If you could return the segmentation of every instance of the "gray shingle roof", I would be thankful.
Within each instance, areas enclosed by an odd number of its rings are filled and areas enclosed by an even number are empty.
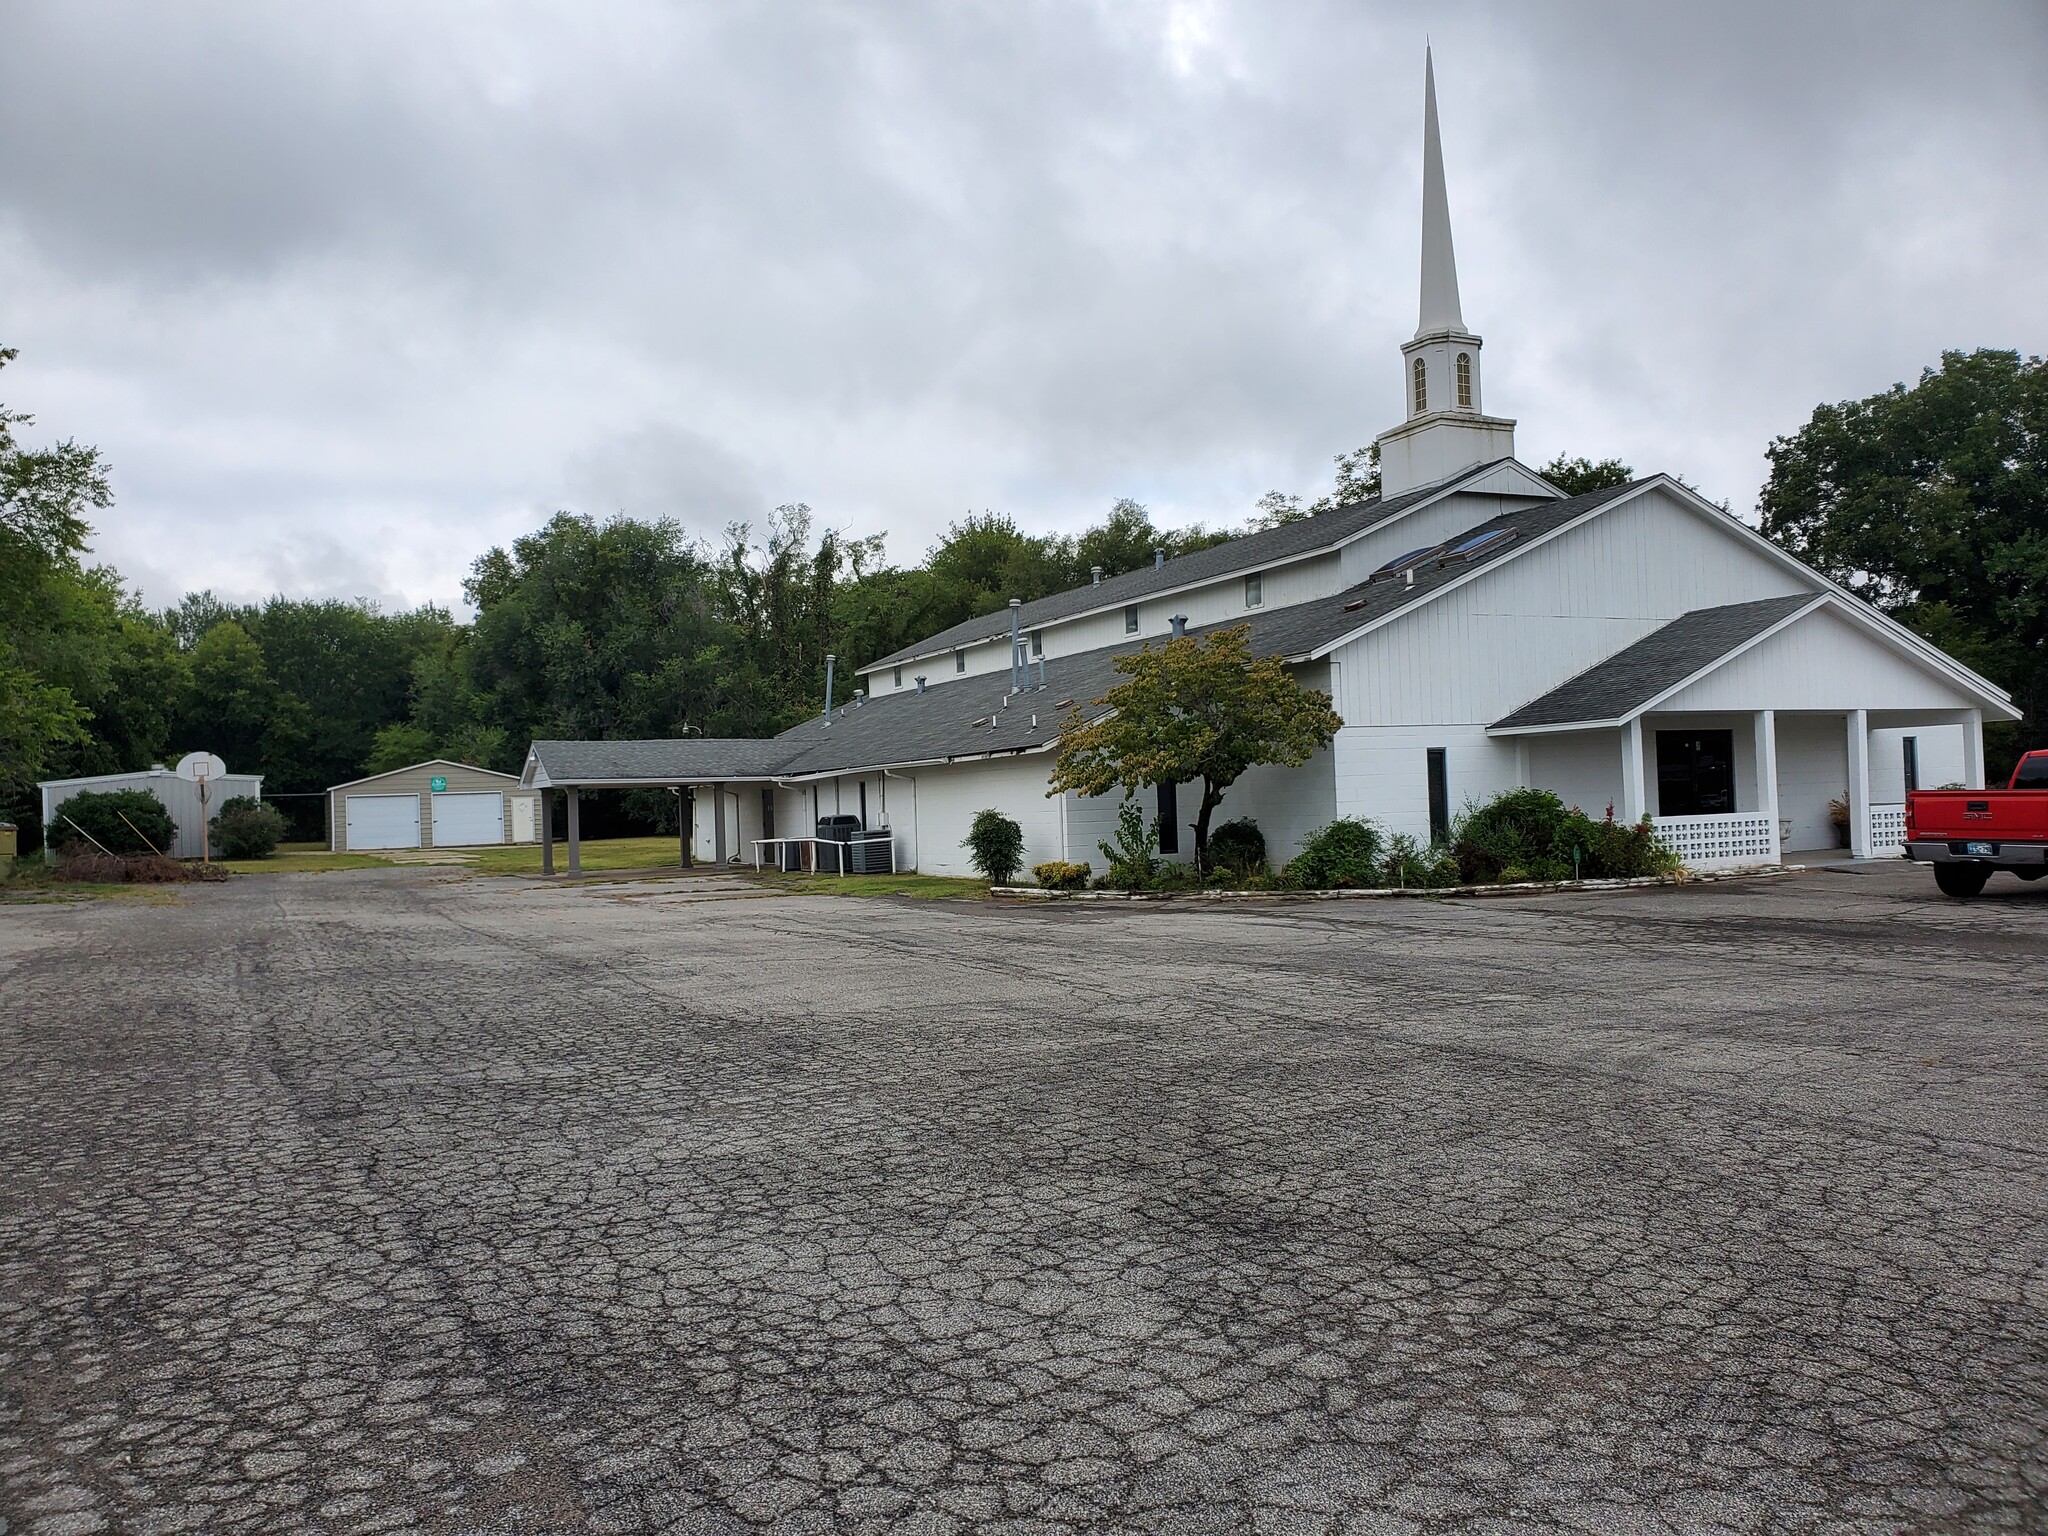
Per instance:
[[[1493,724],[1492,730],[1618,721],[1808,605],[1823,600],[1820,593],[1810,592],[1690,611]]]
[[[854,708],[840,708],[829,725],[815,716],[769,740],[708,739],[632,742],[537,742],[532,749],[555,784],[629,781],[665,783],[809,775],[1026,751],[1052,745],[1069,699],[1088,705],[1116,683],[1115,660],[1149,642],[1133,639],[1096,650],[1047,659],[1047,687],[1028,689],[1003,707],[1008,672],[978,674],[927,688],[885,692]],[[1363,584],[1340,594],[1191,630],[1198,635],[1247,623],[1253,653],[1304,659],[1356,630],[1411,607],[1465,575],[1517,552],[1533,540],[1647,483],[1637,483],[1504,513],[1446,541],[1449,545],[1500,528],[1516,534],[1467,560],[1418,567],[1414,585],[1388,580]]]
[[[1256,569],[1305,556],[1333,546],[1455,486],[1489,472],[1508,460],[1486,462],[1452,478],[1392,497],[1364,501],[1167,560],[1163,566],[1142,568],[1023,604],[1019,614],[1020,627],[1026,630],[1095,609],[1121,607],[1159,592],[1216,578],[1240,569]],[[867,664],[869,668],[890,665],[1009,635],[1010,615],[1007,608],[963,622]]]

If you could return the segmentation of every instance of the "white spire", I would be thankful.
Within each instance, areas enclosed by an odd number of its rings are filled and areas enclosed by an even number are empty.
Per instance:
[[[1419,336],[1439,331],[1464,331],[1449,218],[1433,76],[1433,61],[1426,47],[1425,80],[1424,165],[1423,189]]]

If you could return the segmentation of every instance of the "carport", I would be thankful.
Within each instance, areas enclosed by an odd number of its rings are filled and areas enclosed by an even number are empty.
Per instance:
[[[701,801],[708,800],[713,861],[722,868],[747,844],[747,798],[739,793],[744,786],[774,786],[779,781],[774,769],[791,754],[787,743],[760,739],[702,738],[664,741],[538,741],[532,744],[519,781],[522,787],[540,791],[539,832],[543,875],[555,874],[552,803],[555,791],[561,791],[565,800],[566,874],[581,875],[581,791],[601,789],[666,789],[679,795],[678,867],[692,867],[692,833]]]

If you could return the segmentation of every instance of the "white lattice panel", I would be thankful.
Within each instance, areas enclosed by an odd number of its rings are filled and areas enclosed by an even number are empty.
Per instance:
[[[1659,839],[1676,854],[1685,866],[1696,869],[1770,862],[1773,856],[1771,818],[1761,814],[1738,814],[1732,815],[1653,818]]]
[[[1874,856],[1897,856],[1903,852],[1905,839],[1905,808],[1903,804],[1873,804],[1869,811],[1871,851]]]

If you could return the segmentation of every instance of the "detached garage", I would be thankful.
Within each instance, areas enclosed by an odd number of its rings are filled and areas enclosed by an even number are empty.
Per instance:
[[[517,776],[444,760],[432,760],[330,788],[330,847],[336,852],[472,847],[537,841],[538,793],[520,789]]]

